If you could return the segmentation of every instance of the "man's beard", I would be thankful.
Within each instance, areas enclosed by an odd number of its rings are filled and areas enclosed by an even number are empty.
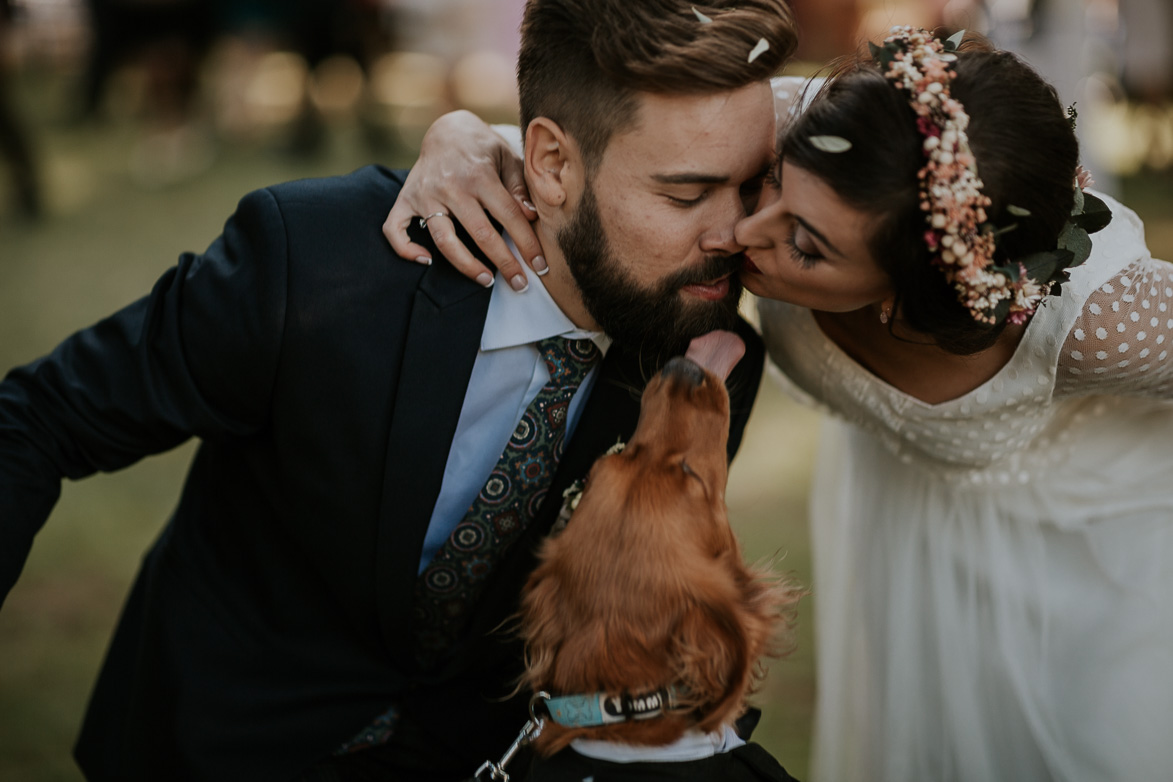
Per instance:
[[[683,352],[691,339],[716,329],[733,329],[743,288],[736,274],[744,262],[743,254],[707,256],[694,267],[680,270],[650,287],[644,287],[634,281],[621,260],[612,252],[604,232],[592,186],[588,183],[579,207],[569,223],[558,232],[557,239],[570,271],[581,292],[585,308],[606,334],[621,345],[639,352],[644,360],[657,364]],[[680,290],[686,285],[710,282],[732,272],[727,295],[719,301],[685,301]],[[639,263],[639,259],[626,259],[629,264]]]

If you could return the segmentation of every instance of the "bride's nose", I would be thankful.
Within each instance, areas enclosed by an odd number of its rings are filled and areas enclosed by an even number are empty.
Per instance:
[[[737,243],[743,247],[762,247],[766,245],[765,234],[761,229],[764,216],[760,211],[756,211],[737,222],[734,231],[734,236]]]

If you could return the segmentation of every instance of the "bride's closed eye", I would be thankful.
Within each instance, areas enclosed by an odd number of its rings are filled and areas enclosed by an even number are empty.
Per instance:
[[[799,236],[800,231],[806,231],[796,221],[786,236],[785,241],[791,255],[803,268],[812,268],[822,257],[808,235]]]

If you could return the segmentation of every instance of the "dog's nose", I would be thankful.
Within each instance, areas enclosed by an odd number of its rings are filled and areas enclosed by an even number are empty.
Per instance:
[[[703,369],[693,361],[683,357],[677,357],[670,360],[664,367],[662,372],[666,378],[689,384],[693,386],[699,386],[704,382],[705,374]]]

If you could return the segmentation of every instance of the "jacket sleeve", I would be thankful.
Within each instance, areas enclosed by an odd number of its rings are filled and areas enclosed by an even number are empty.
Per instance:
[[[0,385],[0,604],[15,582],[37,533],[59,497],[61,478],[77,479],[97,472],[120,469],[147,455],[173,448],[192,436],[211,438],[245,435],[263,426],[275,374],[285,313],[286,245],[284,225],[275,199],[265,190],[245,196],[219,238],[202,255],[186,254],[160,278],[149,295],[66,339],[49,355],[11,371]]]

